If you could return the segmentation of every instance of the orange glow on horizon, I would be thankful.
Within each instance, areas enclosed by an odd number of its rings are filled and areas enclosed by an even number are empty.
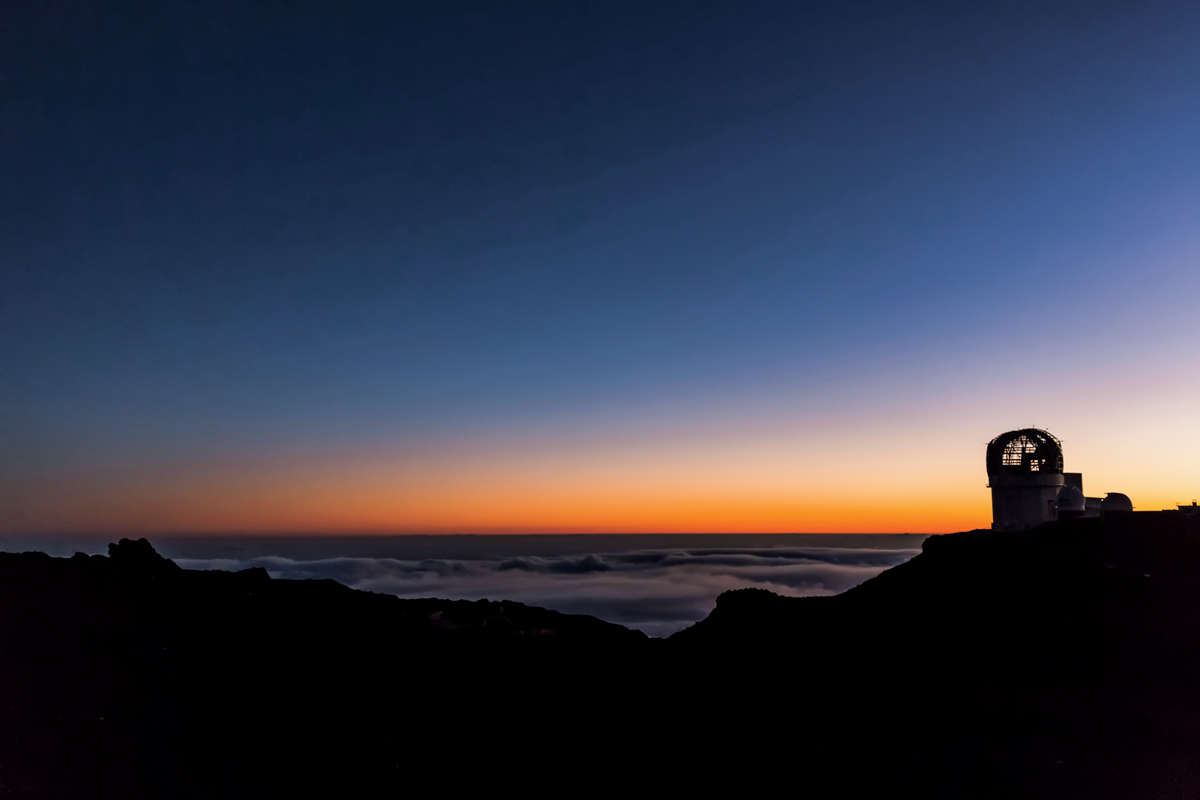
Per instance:
[[[276,454],[231,454],[206,460],[149,458],[122,464],[81,464],[49,474],[31,475],[0,487],[0,533],[285,533],[310,534],[465,533],[664,533],[669,532],[944,533],[989,526],[992,512],[983,461],[985,443],[1000,431],[1037,421],[1000,398],[989,407],[950,398],[940,407],[816,420],[761,419],[740,427],[664,430],[654,435],[600,434],[438,445]],[[1165,509],[1200,494],[1200,465],[1194,457],[1200,433],[1190,391],[1159,392],[1155,414],[1138,414],[1114,391],[1114,404],[1043,423],[1065,442],[1067,471],[1083,471],[1085,494],[1125,491],[1138,509]],[[1120,449],[1104,433],[1124,431]]]

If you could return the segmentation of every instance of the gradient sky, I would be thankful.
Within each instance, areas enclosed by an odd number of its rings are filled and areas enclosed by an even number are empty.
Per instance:
[[[1037,424],[1064,439],[1067,469],[1083,472],[1087,494],[1124,490],[1139,508],[1162,508],[1200,494],[1200,5],[1182,2],[474,3],[98,3],[18,0],[0,7],[0,532],[326,531],[954,531],[990,523],[983,446],[1000,431]]]

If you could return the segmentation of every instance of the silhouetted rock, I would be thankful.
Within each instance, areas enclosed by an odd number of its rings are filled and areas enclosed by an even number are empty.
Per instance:
[[[174,562],[159,555],[147,539],[142,538],[135,541],[123,537],[118,543],[108,545],[108,555],[114,564],[126,569],[134,570],[151,575],[169,574],[181,570]]]
[[[0,795],[39,797],[174,797],[377,796],[413,792],[468,794],[502,789],[540,796],[607,792],[835,796],[1168,798],[1195,796],[1200,785],[1200,522],[1175,515],[1133,514],[1051,525],[1025,533],[971,532],[927,539],[921,555],[838,597],[787,598],[755,588],[726,592],[709,618],[662,642],[613,624],[504,601],[407,600],[352,590],[335,582],[273,580],[261,569],[235,573],[182,571],[143,540],[112,544],[109,555],[54,559],[39,553],[0,554]]]

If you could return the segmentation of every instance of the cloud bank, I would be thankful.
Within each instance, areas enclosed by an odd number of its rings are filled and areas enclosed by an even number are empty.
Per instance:
[[[175,559],[183,568],[235,570],[264,567],[274,579],[333,579],[352,588],[409,598],[424,597],[511,600],[568,613],[587,614],[643,631],[652,636],[667,636],[705,617],[715,605],[717,595],[726,590],[757,586],[789,597],[838,594],[919,553],[919,549],[807,548],[694,548],[484,559],[421,559],[342,557],[302,560],[270,555],[244,559]]]

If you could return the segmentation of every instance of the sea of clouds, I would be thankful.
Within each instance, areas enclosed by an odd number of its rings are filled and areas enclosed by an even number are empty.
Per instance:
[[[566,555],[468,559],[432,558],[412,560],[384,557],[333,557],[308,560],[271,555],[243,558],[175,558],[184,569],[239,570],[254,567],[264,567],[274,579],[333,579],[352,588],[404,597],[511,600],[573,614],[587,614],[643,631],[651,636],[666,637],[705,617],[713,609],[718,594],[727,590],[757,586],[788,597],[838,594],[920,553],[919,549],[880,549],[832,547],[766,548],[699,548],[653,549]]]

